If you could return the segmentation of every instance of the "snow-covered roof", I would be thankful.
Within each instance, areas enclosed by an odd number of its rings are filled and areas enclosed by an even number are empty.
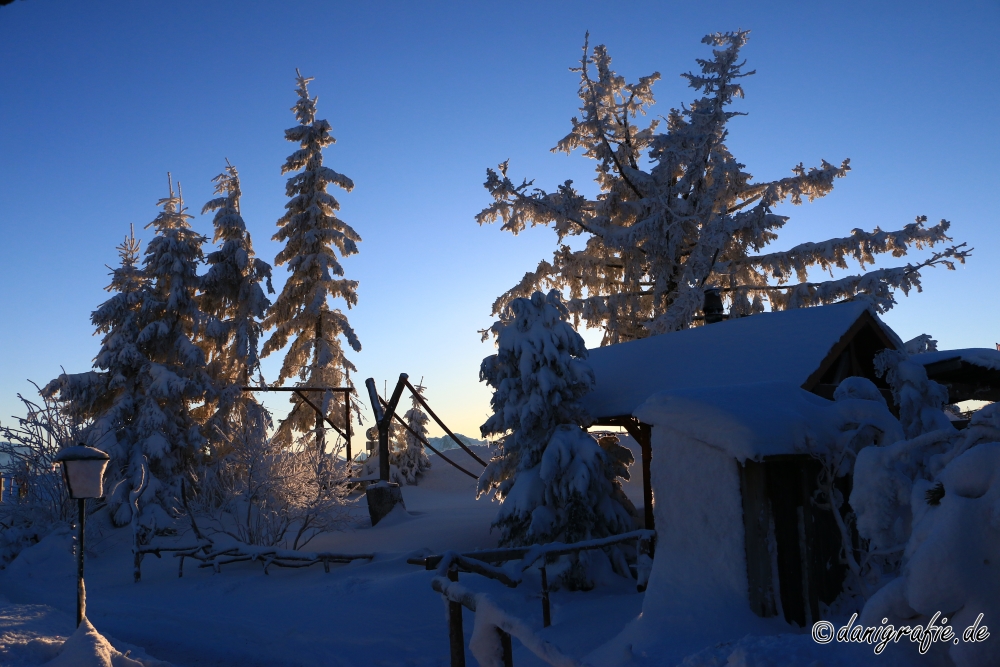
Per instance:
[[[839,304],[759,314],[591,350],[587,361],[595,371],[596,387],[582,401],[594,418],[631,415],[647,398],[660,391],[770,382],[785,382],[800,388],[820,365],[833,348],[864,313],[870,312],[865,303],[850,302]],[[874,322],[902,349],[902,343],[891,329],[872,313]]]
[[[636,415],[641,421],[698,441],[726,452],[741,461],[785,454],[800,454],[832,446],[846,425],[872,424],[887,434],[887,443],[903,438],[903,433],[899,423],[889,411],[884,402],[852,398],[830,401],[802,389],[798,385],[785,382],[767,382],[753,384],[667,391],[653,395],[636,410]]]
[[[923,353],[911,356],[912,360],[916,361],[926,366],[939,362],[957,359],[975,366],[991,370],[1000,370],[1000,350],[987,348],[965,348],[967,349],[943,350]]]

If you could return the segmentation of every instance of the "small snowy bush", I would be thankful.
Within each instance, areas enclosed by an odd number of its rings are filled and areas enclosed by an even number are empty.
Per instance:
[[[4,567],[24,548],[38,542],[56,527],[69,524],[75,516],[76,504],[69,498],[60,468],[53,460],[62,448],[87,441],[90,422],[81,422],[68,415],[57,402],[43,396],[41,405],[19,396],[27,415],[17,418],[17,426],[0,425],[0,477],[6,478],[11,487],[4,490],[3,503],[0,503],[0,568]]]
[[[271,417],[259,405],[256,410],[242,411],[234,415],[227,450],[209,471],[193,511],[207,519],[209,528],[248,545],[300,549],[318,535],[339,528],[346,519],[346,485],[348,466],[331,455],[320,455],[315,447],[303,445],[290,448],[266,436]]]
[[[995,569],[1000,561],[1000,442],[990,442],[973,446],[951,460],[931,481],[921,480],[912,486],[913,530],[906,547],[904,565],[901,576],[880,590],[866,605],[861,620],[864,625],[878,624],[886,617],[890,623],[913,625],[924,622],[938,612],[943,614],[959,636],[983,614],[982,624],[990,627],[990,635],[997,634],[993,627],[1000,616],[1000,578]],[[991,667],[1000,663],[1000,643],[991,636],[985,641],[959,643],[947,646],[948,655],[955,667]],[[996,410],[990,418],[996,423]]]
[[[901,423],[908,438],[941,429],[952,429],[950,421],[943,411],[949,400],[948,388],[928,379],[924,365],[909,359],[906,352],[886,349],[875,356],[875,370],[880,376],[884,375],[892,390],[894,401],[899,408]]]

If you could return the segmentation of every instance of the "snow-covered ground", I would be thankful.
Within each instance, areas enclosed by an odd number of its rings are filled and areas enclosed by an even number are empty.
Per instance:
[[[489,531],[498,506],[486,498],[475,500],[475,481],[432,455],[432,468],[418,486],[403,487],[407,511],[391,515],[374,528],[369,526],[363,503],[356,508],[356,525],[313,541],[308,549],[376,553],[374,561],[332,566],[329,575],[319,566],[295,570],[272,568],[266,576],[258,563],[229,564],[218,575],[187,560],[184,577],[178,579],[176,558],[147,556],[142,566],[142,583],[132,583],[129,530],[111,530],[90,539],[87,552],[88,618],[116,651],[130,656],[100,665],[287,667],[355,665],[447,666],[449,661],[445,606],[430,585],[435,573],[406,563],[406,558],[423,553],[496,547],[496,536]],[[513,590],[477,575],[463,574],[460,583],[475,591],[488,593],[503,609],[525,621],[541,637],[566,654],[592,665],[683,665],[687,667],[844,667],[863,664],[906,665],[887,656],[875,658],[868,647],[820,646],[774,619],[761,624],[756,636],[734,636],[720,643],[716,632],[694,633],[678,618],[676,641],[664,636],[669,655],[632,653],[630,636],[642,631],[643,594],[636,593],[635,582],[607,572],[594,591],[552,593],[552,627],[542,629],[538,574],[530,571],[522,584]],[[64,639],[72,634],[75,605],[75,562],[70,553],[70,533],[60,532],[24,552],[0,574],[0,666],[42,665],[59,654]],[[514,665],[525,667],[543,664],[515,639]],[[641,475],[637,464],[626,490],[638,506],[641,502]],[[477,470],[469,455],[457,449],[447,453],[459,464]],[[467,647],[475,618],[466,610],[464,624]],[[98,641],[92,633],[86,638],[92,648]]]
[[[367,526],[367,512],[362,503],[357,508],[358,525],[314,540],[308,549],[377,553],[374,561],[332,567],[329,575],[319,566],[297,570],[274,568],[265,576],[259,564],[234,563],[215,575],[187,560],[184,577],[178,579],[176,558],[147,556],[142,565],[142,583],[132,583],[129,530],[116,530],[89,542],[87,554],[88,619],[123,652],[139,645],[149,655],[178,666],[222,665],[448,665],[448,643],[444,605],[429,584],[435,573],[406,563],[406,558],[423,553],[496,547],[496,536],[489,531],[498,506],[486,498],[475,500],[476,481],[432,455],[432,468],[418,486],[403,487],[407,512],[390,516],[374,528]],[[0,575],[0,665],[42,664],[72,630],[75,605],[75,564],[70,552],[70,534],[55,535],[25,552]],[[572,655],[581,656],[615,635],[640,610],[642,598],[630,581],[612,576],[607,585],[588,593],[557,592],[552,595],[553,626],[541,634]],[[464,584],[490,593],[507,608],[541,629],[541,612],[538,581],[531,578],[513,591],[476,575],[462,575]],[[515,641],[515,665],[541,664]],[[475,471],[475,462],[460,449],[447,452],[457,463]],[[472,614],[466,611],[466,635],[472,632]]]

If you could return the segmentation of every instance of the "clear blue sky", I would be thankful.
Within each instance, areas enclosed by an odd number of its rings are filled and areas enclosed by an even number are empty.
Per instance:
[[[538,228],[516,238],[473,221],[489,198],[482,186],[486,168],[510,158],[512,174],[549,188],[568,178],[588,183],[592,168],[584,158],[547,152],[567,131],[577,108],[575,65],[585,33],[608,46],[617,70],[631,80],[658,70],[658,114],[693,99],[680,75],[709,53],[699,40],[709,31],[751,29],[745,55],[758,74],[745,81],[746,97],[737,107],[750,115],[731,122],[730,148],[759,180],[786,176],[792,166],[851,158],[852,171],[825,200],[780,211],[793,217],[774,249],[846,234],[854,227],[898,228],[920,214],[953,221],[953,237],[977,248],[967,268],[926,273],[923,293],[906,298],[885,318],[905,339],[927,331],[946,347],[991,346],[1000,339],[996,292],[1000,255],[996,207],[1000,62],[992,37],[1000,27],[998,2],[923,3],[569,2],[492,3],[330,2],[263,3],[22,0],[0,9],[0,421],[20,412],[14,396],[67,371],[87,371],[98,346],[88,315],[103,299],[116,247],[133,223],[144,242],[171,170],[193,212],[199,212],[228,156],[243,178],[243,211],[259,255],[272,262],[279,246],[269,240],[285,201],[280,165],[293,148],[282,132],[293,124],[294,68],[315,79],[311,88],[339,143],[326,151],[326,164],[355,180],[355,192],[341,195],[342,217],[362,235],[361,253],[344,262],[348,276],[360,281],[359,304],[349,315],[365,349],[352,357],[362,376],[390,380],[402,370],[425,380],[432,403],[454,429],[473,435],[488,413],[489,390],[478,382],[478,362],[494,349],[476,333],[491,323],[491,301],[553,250],[554,233]],[[210,235],[210,216],[196,218],[195,228]],[[275,357],[265,362],[265,376],[277,376]],[[274,271],[280,287],[286,269]]]

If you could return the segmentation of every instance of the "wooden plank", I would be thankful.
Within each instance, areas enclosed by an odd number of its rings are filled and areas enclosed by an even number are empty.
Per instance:
[[[772,617],[777,615],[772,577],[772,556],[769,546],[769,530],[771,511],[767,498],[766,477],[766,463],[747,460],[745,464],[739,466],[743,504],[748,585],[748,593],[751,610],[760,617]]]
[[[786,621],[806,627],[806,592],[803,585],[804,580],[799,537],[800,529],[801,492],[798,461],[791,457],[765,460],[767,468],[766,481],[767,496],[772,512],[781,605]]]

